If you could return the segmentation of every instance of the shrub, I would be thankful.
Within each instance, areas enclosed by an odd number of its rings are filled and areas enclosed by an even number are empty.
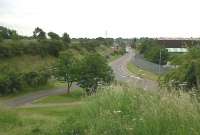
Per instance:
[[[21,90],[22,86],[23,86],[22,82],[22,78],[21,74],[17,73],[18,72],[10,71],[9,68],[6,72],[4,71],[2,72],[1,70],[0,77],[0,94],[4,94],[3,95],[16,92],[20,90]]]
[[[47,82],[50,76],[50,74],[48,72],[44,71],[30,71],[32,72],[24,73],[23,78],[24,78],[24,82],[29,86],[33,87],[37,87],[43,85],[45,85]]]
[[[91,94],[96,92],[97,88],[101,85],[107,85],[111,83],[114,79],[114,76],[113,71],[109,65],[104,57],[98,54],[88,54],[90,55],[86,55],[82,61],[80,69],[80,76],[78,79],[78,83],[80,86],[86,90],[87,94]]]
[[[27,42],[25,42],[21,40],[22,41],[16,41],[4,42],[0,43],[0,58],[7,58],[17,56],[24,54],[38,55],[42,56],[51,55],[57,57],[58,57],[59,53],[64,47],[63,42],[58,40],[47,40],[37,41],[31,40]]]
[[[29,87],[36,87],[40,86],[45,85],[47,84],[49,77],[50,79],[51,73],[47,70],[43,70],[27,72],[28,73],[22,73],[12,70],[11,69],[9,66],[6,66],[0,69],[0,93],[1,95],[5,95],[18,92],[24,88],[28,86]]]

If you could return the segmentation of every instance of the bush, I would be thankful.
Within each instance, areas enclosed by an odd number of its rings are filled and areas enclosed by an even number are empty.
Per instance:
[[[5,95],[18,92],[24,88],[28,86],[29,87],[36,87],[44,85],[46,85],[51,75],[49,71],[45,70],[37,71],[33,71],[25,73],[20,73],[16,71],[12,70],[11,69],[9,66],[5,66],[5,67],[0,69],[0,93],[1,95]]]
[[[47,82],[50,76],[50,74],[48,72],[44,71],[31,71],[33,72],[24,73],[23,78],[25,83],[29,86],[33,87],[37,87],[43,85],[45,85]]]
[[[80,71],[80,75],[78,79],[78,83],[80,86],[81,87],[85,89],[88,95],[96,92],[96,91],[99,86],[106,85],[110,84],[114,79],[114,76],[112,68],[109,66],[105,58],[102,56],[98,54],[90,54],[85,56],[81,63]]]
[[[63,44],[62,41],[56,40],[51,40],[33,41],[35,40],[31,41],[25,42],[21,40],[22,41],[16,41],[4,42],[0,43],[0,58],[7,58],[21,55],[25,54],[38,55],[42,56],[51,55],[57,57],[58,57],[59,53],[62,49],[65,49]]]
[[[16,72],[7,70],[6,72],[2,72],[1,70],[0,77],[0,94],[4,94],[2,95],[13,93],[18,91],[21,90],[22,86],[23,86],[22,82],[22,78],[21,74],[17,73]]]

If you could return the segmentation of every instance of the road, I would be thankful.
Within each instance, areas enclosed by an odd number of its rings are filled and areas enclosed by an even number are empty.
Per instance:
[[[134,75],[130,73],[127,69],[127,64],[131,59],[134,55],[134,52],[130,51],[129,52],[120,58],[112,62],[110,65],[113,69],[115,74],[116,80],[122,81],[129,82],[135,86],[140,88],[153,90],[157,88],[157,86],[156,82],[141,78]],[[10,99],[6,101],[4,103],[10,107],[17,107],[30,104],[34,102],[33,101],[37,100],[41,98],[48,97],[46,96],[58,95],[66,93],[66,89],[62,88],[58,88],[60,89],[54,89],[42,91],[39,91],[31,93],[25,95]],[[72,88],[73,89],[77,88],[78,87],[74,85]]]
[[[43,90],[35,92],[34,92],[20,96],[13,98],[10,99],[5,101],[4,104],[5,104],[10,107],[15,107],[31,104],[36,100],[40,99],[41,98],[48,97],[46,96],[59,95],[64,94],[68,91],[64,88],[58,88],[56,89],[47,90]],[[79,88],[77,86],[73,85],[71,89],[74,89]]]
[[[129,50],[129,52],[125,54],[125,55],[111,63],[110,65],[111,65],[114,71],[116,80],[128,82],[134,86],[134,87],[138,88],[142,88],[146,90],[154,90],[158,89],[158,85],[157,82],[143,78],[141,78],[133,74],[128,71],[127,66],[128,62],[133,58],[134,58],[135,53],[133,52],[135,51]]]

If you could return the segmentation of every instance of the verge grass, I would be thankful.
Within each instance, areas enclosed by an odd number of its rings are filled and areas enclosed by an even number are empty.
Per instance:
[[[110,135],[189,135],[200,135],[200,106],[198,102],[187,93],[183,93],[162,91],[152,92],[134,88],[130,86],[122,84],[122,85],[113,86],[102,89],[97,94],[83,99],[83,104],[68,107],[64,106],[37,108],[5,109],[1,106],[0,115],[0,134],[15,135],[26,135],[28,134],[33,135],[37,134],[44,135]]]
[[[127,69],[132,73],[140,77],[145,78],[156,81],[158,80],[158,75],[149,71],[145,70],[142,69],[133,64],[134,63],[129,62],[127,65]]]
[[[53,96],[49,96],[36,101],[35,103],[34,101],[34,104],[38,104],[53,103],[67,103],[80,101],[85,97],[84,93],[85,94],[81,88],[73,90],[70,92],[71,93],[61,95]]]

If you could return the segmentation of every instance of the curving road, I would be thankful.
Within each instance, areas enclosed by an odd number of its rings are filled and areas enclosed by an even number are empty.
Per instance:
[[[157,89],[157,83],[153,81],[141,78],[134,75],[130,73],[127,69],[127,63],[134,57],[134,53],[133,51],[129,51],[129,52],[120,58],[110,63],[110,65],[113,69],[115,74],[116,80],[128,82],[132,84],[136,87],[153,90]],[[33,103],[33,101],[38,100],[38,99],[53,95],[58,95],[66,93],[66,89],[62,88],[58,89],[54,89],[46,91],[39,91],[31,93],[25,95],[10,99],[5,102],[5,104],[11,107],[16,107],[26,105]],[[75,89],[77,86],[73,85],[72,89]]]
[[[135,53],[133,52],[135,51],[129,50],[129,52],[125,54],[125,55],[111,63],[110,65],[111,65],[113,69],[115,74],[115,78],[120,81],[124,81],[130,83],[134,86],[138,88],[142,88],[146,90],[156,90],[158,89],[158,85],[157,82],[143,78],[137,76],[133,74],[128,71],[127,66],[128,62],[133,58],[134,58]]]

